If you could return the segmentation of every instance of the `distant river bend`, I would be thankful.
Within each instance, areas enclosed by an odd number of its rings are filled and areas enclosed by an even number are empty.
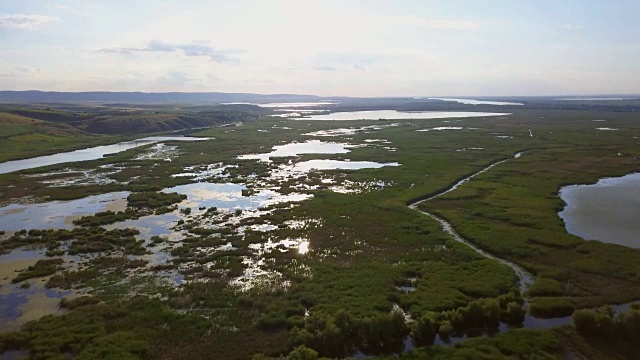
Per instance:
[[[211,138],[197,137],[173,136],[156,136],[121,142],[116,144],[100,146],[72,151],[37,157],[0,163],[0,174],[10,173],[17,171],[64,163],[93,160],[99,159],[107,155],[114,154],[134,148],[166,141],[197,141],[208,140]]]

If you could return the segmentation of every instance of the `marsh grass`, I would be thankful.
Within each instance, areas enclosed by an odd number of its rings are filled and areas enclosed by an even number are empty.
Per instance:
[[[291,209],[281,208],[264,217],[279,228],[270,235],[248,232],[244,241],[231,233],[184,222],[185,230],[192,232],[179,246],[173,246],[174,263],[158,266],[158,270],[174,270],[185,261],[197,262],[192,274],[200,279],[177,287],[157,282],[153,275],[132,277],[124,261],[109,259],[91,264],[88,269],[65,273],[58,280],[65,286],[91,286],[102,303],[81,306],[60,317],[45,318],[17,332],[0,336],[2,349],[29,348],[35,357],[48,353],[97,354],[114,345],[113,353],[154,358],[246,358],[256,353],[282,357],[301,345],[322,355],[353,355],[349,351],[359,348],[375,353],[398,352],[409,330],[427,343],[437,331],[442,336],[495,329],[497,320],[518,324],[523,318],[521,294],[514,293],[515,276],[508,267],[486,259],[448,236],[436,222],[406,207],[407,202],[436,192],[498,160],[512,157],[516,152],[528,149],[520,159],[513,159],[470,181],[451,193],[420,206],[449,220],[461,235],[491,253],[521,265],[539,277],[530,290],[532,314],[567,315],[577,308],[640,298],[638,250],[581,239],[567,234],[556,213],[563,205],[556,195],[561,185],[596,181],[599,177],[619,175],[639,169],[633,157],[640,155],[632,136],[638,133],[635,114],[524,110],[504,119],[461,119],[456,125],[481,129],[450,132],[415,132],[443,121],[398,121],[401,125],[341,138],[322,138],[318,140],[363,143],[365,139],[387,139],[397,152],[374,146],[354,148],[348,155],[305,155],[299,159],[327,158],[400,163],[400,167],[324,173],[352,181],[380,180],[394,185],[356,195],[336,194],[324,188],[314,192],[315,197]],[[147,194],[191,180],[170,178],[187,166],[218,163],[235,166],[224,181],[246,183],[253,173],[259,178],[269,174],[270,164],[236,159],[239,155],[270,151],[273,145],[315,138],[302,133],[341,127],[390,124],[386,122],[316,122],[266,119],[236,127],[211,129],[197,133],[216,140],[180,144],[181,155],[171,162],[131,160],[144,149],[137,149],[81,165],[91,167],[108,164],[124,165],[127,169],[113,177],[121,181],[140,175],[126,185],[49,190],[13,174],[0,176],[0,185],[7,187],[3,200],[30,193],[67,197],[100,193],[110,189],[129,190]],[[486,339],[472,339],[452,348],[434,347],[420,349],[400,358],[556,358],[565,356],[564,347],[592,350],[572,329],[554,330],[515,330]],[[237,292],[227,287],[228,275],[239,275],[248,244],[266,242],[268,236],[305,236],[310,242],[310,252],[304,256],[291,251],[268,253],[267,269],[279,271],[290,286]],[[27,244],[56,244],[50,238],[26,233],[1,245],[8,251]],[[291,218],[320,218],[323,225],[298,231],[279,226]],[[591,119],[606,116],[622,131],[611,134],[596,133]],[[238,249],[198,258],[195,248],[220,246],[229,242]],[[391,313],[395,303],[421,324],[412,329]],[[137,249],[135,240],[123,235],[123,242],[97,241],[102,246]],[[396,287],[415,277],[415,291],[403,293]],[[148,296],[159,293],[163,301],[134,296],[138,293]],[[80,241],[75,250],[91,251],[88,243]],[[291,130],[262,132],[256,130],[273,130],[273,126],[287,126]],[[495,132],[510,135],[514,139],[496,139]],[[311,175],[311,183],[319,183],[319,174]],[[455,151],[478,146],[484,150]],[[286,191],[296,184],[294,180],[282,188]],[[55,341],[42,343],[49,334]],[[309,270],[299,273],[301,263]],[[536,136],[528,137],[529,127]]]

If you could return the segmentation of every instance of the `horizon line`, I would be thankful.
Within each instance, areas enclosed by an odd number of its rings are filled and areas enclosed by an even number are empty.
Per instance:
[[[502,97],[519,98],[563,97],[640,97],[640,93],[582,93],[560,94],[530,95],[431,95],[407,95],[401,96],[397,95],[381,96],[333,95],[299,94],[293,93],[263,93],[241,92],[207,91],[167,91],[155,92],[151,91],[129,90],[122,91],[104,90],[72,91],[44,90],[31,89],[29,90],[0,90],[0,93],[12,92],[17,93],[35,92],[46,93],[75,94],[93,94],[97,93],[124,94],[149,94],[153,95],[166,94],[222,94],[245,95],[278,96],[304,96],[324,98],[360,98],[365,99],[388,98],[411,98],[417,100],[423,100],[441,98],[459,98],[461,99]]]

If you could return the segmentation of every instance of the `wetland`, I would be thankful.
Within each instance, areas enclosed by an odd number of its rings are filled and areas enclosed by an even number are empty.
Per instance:
[[[564,358],[574,353],[598,359],[633,357],[638,329],[640,278],[636,200],[640,153],[636,112],[540,109],[525,102],[441,100],[452,109],[416,111],[365,109],[357,102],[353,111],[336,111],[349,105],[348,100],[224,105],[246,107],[261,114],[234,117],[249,120],[181,131],[180,135],[151,133],[136,140],[105,145],[107,135],[90,135],[83,150],[44,148],[24,154],[23,159],[0,163],[0,354],[5,358],[100,358],[101,353],[123,358],[193,358],[266,359],[306,355],[339,358],[370,356],[411,358]],[[614,132],[595,129],[593,119],[605,119]],[[277,111],[298,112],[304,117],[271,117]],[[604,336],[616,349],[593,339]]]

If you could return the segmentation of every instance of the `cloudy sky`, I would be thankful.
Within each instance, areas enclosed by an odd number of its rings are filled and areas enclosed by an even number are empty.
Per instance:
[[[282,0],[201,0],[0,0],[0,90],[117,91],[211,91],[363,96],[543,95],[577,94],[640,93],[640,0],[523,0],[517,1],[353,0]]]

